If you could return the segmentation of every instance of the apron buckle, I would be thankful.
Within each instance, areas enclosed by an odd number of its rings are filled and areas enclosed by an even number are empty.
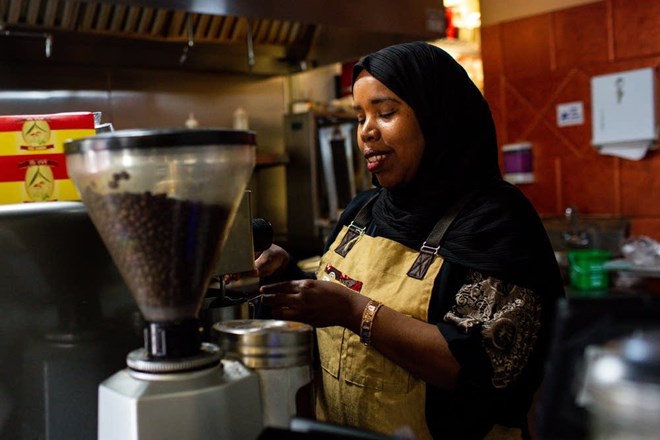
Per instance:
[[[352,248],[358,239],[364,234],[366,230],[366,226],[361,228],[352,222],[351,222],[346,233],[343,238],[341,242],[335,250],[335,252],[345,258],[347,254]]]
[[[420,247],[420,252],[417,257],[415,261],[410,269],[407,274],[409,277],[421,280],[424,278],[429,268],[435,257],[438,253],[440,246],[434,247],[427,245],[427,241]]]
[[[427,242],[424,242],[420,249],[420,252],[427,253],[434,255],[438,255],[439,250],[441,246],[434,247],[427,245]]]
[[[361,227],[358,226],[352,221],[348,227],[348,229],[358,234],[358,235],[362,235],[364,234],[366,230],[366,226],[361,228]]]

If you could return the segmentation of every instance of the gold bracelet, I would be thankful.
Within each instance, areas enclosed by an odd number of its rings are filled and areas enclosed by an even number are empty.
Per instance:
[[[383,304],[379,302],[374,300],[370,300],[367,304],[364,310],[361,323],[360,332],[360,342],[366,346],[369,346],[371,342],[371,334],[373,322],[377,312],[381,308]]]

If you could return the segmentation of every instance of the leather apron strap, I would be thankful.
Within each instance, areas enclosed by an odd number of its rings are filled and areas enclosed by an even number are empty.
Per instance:
[[[374,203],[381,193],[381,191],[379,191],[369,199],[362,207],[355,218],[350,224],[346,233],[343,237],[339,245],[335,248],[335,252],[343,257],[345,257],[352,248],[357,240],[365,231],[371,219],[371,210]]]
[[[463,208],[472,197],[474,193],[468,193],[456,202],[441,218],[436,224],[426,240],[421,246],[419,255],[408,272],[408,276],[422,280],[425,276],[431,263],[440,250],[442,242],[448,229]]]
[[[407,274],[413,278],[420,279],[424,278],[432,261],[439,251],[446,232],[462,209],[473,196],[472,192],[465,195],[449,208],[436,224],[424,243],[422,245],[418,256]],[[366,228],[371,220],[371,209],[377,198],[381,195],[382,191],[378,191],[375,195],[370,198],[362,207],[354,219],[348,227],[347,233],[343,236],[342,240],[335,250],[341,256],[345,257],[352,248],[359,236],[365,233]]]

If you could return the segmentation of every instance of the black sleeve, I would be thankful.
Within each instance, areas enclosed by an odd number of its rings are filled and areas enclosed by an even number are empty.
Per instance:
[[[533,291],[489,277],[461,266],[446,262],[436,282],[436,290],[443,295],[434,296],[429,317],[438,327],[460,367],[457,387],[451,391],[427,385],[427,424],[432,432],[442,433],[444,438],[482,439],[495,423],[510,427],[519,427],[525,434],[527,427],[527,414],[543,368],[542,358],[535,354],[541,321],[541,302]]]
[[[482,383],[474,386],[483,387],[489,387],[488,379],[492,376],[489,362],[481,343],[481,339],[476,329],[462,329],[453,323],[444,322],[444,316],[456,306],[456,295],[467,280],[470,272],[466,267],[445,261],[439,275],[436,280],[429,313],[429,322],[436,324],[448,344],[450,350],[461,366],[461,370],[459,379],[463,382],[472,382],[477,381]]]

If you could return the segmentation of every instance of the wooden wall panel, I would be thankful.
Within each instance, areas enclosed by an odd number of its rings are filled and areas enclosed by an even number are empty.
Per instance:
[[[621,169],[623,210],[624,214],[632,217],[656,217],[660,218],[660,153],[656,151],[651,153],[642,161],[623,161]]]
[[[574,205],[578,208],[578,212],[585,214],[609,214],[616,215],[618,210],[618,199],[612,196],[618,192],[618,185],[616,165],[617,159],[613,157],[599,155],[593,148],[578,160],[562,160],[562,188],[564,196],[564,203],[568,206]]]
[[[505,122],[507,137],[506,143],[526,141],[524,134],[528,131],[528,129],[534,122],[536,115],[534,108],[527,98],[505,79],[505,84],[503,97],[506,108],[505,112],[506,118]]]
[[[505,116],[504,112],[505,106],[503,94],[504,85],[501,66],[502,62],[501,55],[500,27],[492,27],[484,30],[481,35],[482,59],[486,56],[487,60],[483,65],[484,72],[489,71],[484,76],[484,94],[487,98],[497,130],[498,143],[502,143],[506,138],[505,122]]]
[[[630,232],[631,236],[640,236],[644,235],[654,237],[657,241],[657,231],[660,231],[660,219],[656,218],[633,218],[631,224],[631,230]]]
[[[504,112],[505,108],[503,96],[503,85],[501,76],[497,75],[492,77],[496,80],[484,84],[484,95],[489,96],[488,102],[497,130],[498,145],[499,143],[501,145],[506,138],[506,131],[504,128],[505,114]]]
[[[551,17],[547,14],[501,24],[501,31],[503,72],[508,78],[535,77],[551,70],[552,63],[551,38]]]
[[[532,77],[529,76],[517,78],[506,75],[509,88],[514,89],[520,96],[531,111],[536,114],[545,113],[551,103],[549,98],[554,97],[559,90],[565,86],[563,84],[565,76],[563,72],[559,73],[555,71],[543,71]]]
[[[642,57],[660,53],[660,1],[654,0],[610,0],[612,5],[613,17],[614,50],[616,58],[627,58]]]
[[[551,158],[546,158],[541,155],[534,157],[534,163],[536,184],[525,184],[519,186],[522,191],[530,200],[537,212],[542,213],[546,216],[558,216],[564,211],[558,207],[561,203],[561,188],[556,188],[555,182],[560,171],[557,167],[557,163]]]
[[[502,72],[501,34],[499,26],[483,27],[481,34],[481,47],[483,67],[485,75],[484,81],[491,79],[493,74],[498,75]]]
[[[571,154],[571,160],[579,160],[583,157],[585,153],[592,152],[591,139],[592,138],[590,129],[586,129],[591,118],[591,102],[590,83],[591,77],[586,72],[579,68],[575,68],[566,72],[553,96],[549,97],[549,103],[546,120],[551,127],[553,132],[560,140],[566,152]],[[571,102],[583,102],[585,124],[559,127],[557,121],[557,105]]]
[[[482,54],[484,65],[484,94],[493,108],[500,144],[530,140],[533,145],[535,183],[519,186],[542,215],[562,215],[566,206],[575,205],[581,213],[618,216],[623,214],[632,220],[632,234],[646,234],[660,240],[660,152],[650,152],[641,162],[601,155],[591,144],[591,78],[596,75],[647,67],[656,68],[656,103],[660,94],[660,2],[656,0],[604,0],[599,2],[488,26],[482,27]],[[557,127],[556,106],[564,102],[583,102],[585,119],[582,125]]]
[[[533,159],[533,165],[535,177],[535,184],[530,184],[520,185],[521,190],[530,198],[538,212],[548,215],[558,215],[562,209],[560,205],[563,197],[562,189],[557,183],[561,178],[561,162],[558,161],[557,146],[557,140],[545,126],[539,125],[530,138],[534,139],[532,147]]]
[[[591,63],[605,62],[608,58],[608,41],[607,10],[605,2],[599,2],[558,12],[553,15],[554,23],[553,34],[555,45],[557,64],[557,69],[571,69],[576,66]]]

